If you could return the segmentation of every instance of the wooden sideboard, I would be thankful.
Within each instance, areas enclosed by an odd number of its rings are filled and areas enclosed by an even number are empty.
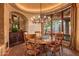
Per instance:
[[[9,47],[11,47],[21,43],[25,41],[24,40],[23,32],[9,32]]]

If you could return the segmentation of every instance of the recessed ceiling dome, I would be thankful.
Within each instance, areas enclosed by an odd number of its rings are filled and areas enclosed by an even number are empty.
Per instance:
[[[57,9],[58,8],[64,5],[65,5],[67,4],[57,3],[18,3],[16,4],[15,4],[17,8],[22,9],[20,10],[32,13],[40,13],[41,10],[42,13],[46,12]]]

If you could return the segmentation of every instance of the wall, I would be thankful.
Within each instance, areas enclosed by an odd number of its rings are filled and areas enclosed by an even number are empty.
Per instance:
[[[35,24],[30,20],[32,19],[29,19],[28,30],[29,35],[30,34],[34,34],[36,30],[37,31],[40,31],[41,33],[41,24],[40,23],[38,24],[39,23]]]

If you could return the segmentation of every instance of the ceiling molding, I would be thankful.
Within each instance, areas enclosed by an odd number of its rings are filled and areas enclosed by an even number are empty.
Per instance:
[[[26,7],[25,9],[25,5],[23,8],[23,5],[16,3],[18,4],[10,4],[15,7],[14,8],[18,9],[26,13],[35,14],[39,14],[40,12],[40,10],[38,10],[40,7],[36,9],[34,9],[35,7],[33,5],[33,10],[31,7],[31,9]],[[56,10],[60,9],[66,6],[67,5],[69,4],[67,3],[55,3],[57,4],[54,3],[54,5],[49,6],[51,7],[46,8],[42,8],[41,14],[42,12],[43,14],[46,13],[52,12]],[[43,5],[45,4],[44,2]],[[52,3],[52,4],[53,4],[53,3]]]

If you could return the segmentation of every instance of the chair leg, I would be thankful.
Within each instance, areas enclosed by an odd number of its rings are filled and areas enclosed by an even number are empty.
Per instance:
[[[63,47],[61,45],[60,50],[60,55],[63,56]]]
[[[54,52],[52,52],[53,56],[56,56],[56,53]]]
[[[59,51],[59,56],[61,56],[61,51]]]
[[[27,52],[26,50],[24,55],[27,56]]]

